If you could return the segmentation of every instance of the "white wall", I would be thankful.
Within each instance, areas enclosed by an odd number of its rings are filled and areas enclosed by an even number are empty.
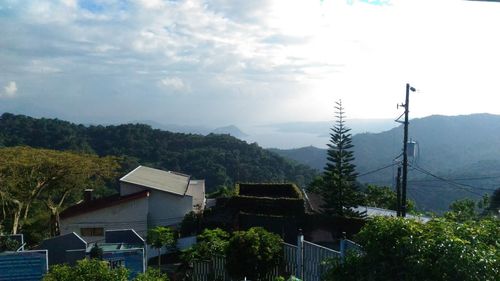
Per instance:
[[[149,204],[150,222],[152,226],[161,225],[166,226],[180,223],[184,217],[184,215],[192,211],[192,203],[193,197],[186,195],[184,196],[176,195],[169,193],[151,189],[149,199]]]
[[[120,182],[120,195],[123,196],[130,194],[136,193],[145,190],[149,188],[142,187],[138,185],[128,183],[124,182]]]
[[[80,228],[95,227],[103,227],[104,231],[114,229],[134,229],[137,233],[143,237],[146,237],[147,227],[147,217],[149,209],[149,205],[148,196],[142,198],[136,199],[113,206],[108,207],[93,211],[86,212],[81,214],[66,218],[61,220],[61,235],[62,235],[74,232],[80,235]],[[80,236],[88,242],[92,242],[104,240],[104,236],[94,236],[92,237]]]

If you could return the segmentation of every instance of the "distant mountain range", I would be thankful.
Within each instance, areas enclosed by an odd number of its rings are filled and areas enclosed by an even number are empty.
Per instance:
[[[414,198],[421,209],[440,211],[446,210],[449,204],[454,200],[465,197],[477,198],[482,194],[491,192],[490,190],[500,187],[500,116],[488,114],[476,114],[463,116],[433,116],[410,120],[409,135],[417,144],[417,151],[414,158],[410,158],[412,165],[409,172],[409,196]],[[365,133],[353,135],[353,140],[357,171],[361,176],[357,178],[362,182],[390,186],[394,183],[395,166],[373,172],[378,169],[389,166],[397,161],[402,152],[402,146],[403,126],[379,133]],[[270,149],[274,152],[303,164],[322,170],[326,162],[326,150],[310,146],[301,148],[288,150]],[[454,179],[447,182],[443,179]]]
[[[223,134],[230,135],[237,138],[241,139],[248,136],[237,127],[234,125],[230,125],[222,127],[215,128],[211,128],[204,126],[191,126],[187,125],[167,124],[163,124],[155,121],[149,120],[144,120],[140,121],[133,121],[129,123],[138,124],[145,124],[150,126],[154,129],[158,129],[171,132],[177,133],[192,134],[207,135],[211,133],[216,134]]]
[[[244,125],[242,130],[240,126],[230,125],[216,128],[204,126],[181,125],[169,123],[162,123],[150,120],[136,120],[128,123],[148,124],[153,128],[178,133],[206,135],[211,133],[218,134],[227,134],[245,141],[258,143],[261,147],[290,148],[294,148],[308,145],[312,145],[325,148],[329,138],[329,134],[333,121],[305,122],[299,122],[277,123],[261,125]],[[397,123],[390,119],[348,119],[353,134],[366,132],[375,133],[381,132],[395,127]]]

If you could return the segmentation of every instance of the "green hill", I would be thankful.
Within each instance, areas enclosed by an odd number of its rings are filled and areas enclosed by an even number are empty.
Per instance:
[[[413,166],[409,170],[409,196],[415,199],[420,209],[439,211],[446,210],[449,204],[454,200],[466,197],[476,198],[492,189],[500,187],[500,116],[487,114],[476,114],[464,116],[433,116],[410,120],[409,137],[418,143],[418,152],[412,162]],[[360,175],[390,165],[402,153],[402,145],[403,127],[398,127],[378,134],[366,133],[353,136],[353,141],[356,160],[357,170]],[[320,170],[324,167],[326,160],[326,150],[313,147],[307,147],[293,150],[271,150],[279,154]],[[388,168],[357,178],[362,182],[383,185],[392,185],[395,168]],[[432,175],[448,179],[456,179],[453,183],[438,179]]]
[[[276,154],[263,149],[254,143],[250,144],[227,135],[210,134],[206,136],[191,134],[174,133],[155,129],[143,124],[128,124],[113,126],[85,126],[55,119],[37,119],[26,116],[4,113],[0,118],[0,146],[7,146],[26,145],[31,147],[90,152],[100,155],[108,155],[125,156],[129,162],[130,168],[138,163],[162,169],[184,172],[200,179],[205,179],[208,193],[222,186],[231,186],[236,182],[276,182],[291,181],[303,186],[307,184],[317,172],[307,166],[290,161]]]

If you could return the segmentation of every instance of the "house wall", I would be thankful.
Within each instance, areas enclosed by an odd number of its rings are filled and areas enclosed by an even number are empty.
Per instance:
[[[166,226],[180,223],[184,217],[184,215],[190,212],[193,208],[192,203],[193,199],[192,196],[187,195],[183,196],[176,195],[166,192],[159,191],[155,190],[150,190],[149,204],[150,222],[152,226],[161,225]]]
[[[148,189],[148,188],[137,185],[124,182],[120,182],[120,195],[123,196],[135,193]]]
[[[61,235],[62,235],[74,232],[81,236],[86,242],[104,241],[104,236],[85,236],[81,235],[80,228],[95,228],[102,227],[104,231],[115,229],[134,229],[137,233],[143,237],[145,237],[147,231],[147,227],[149,206],[148,197],[140,198],[112,206],[62,219],[61,220]]]

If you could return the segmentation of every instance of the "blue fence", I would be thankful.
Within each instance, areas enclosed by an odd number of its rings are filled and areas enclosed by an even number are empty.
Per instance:
[[[132,278],[136,277],[139,273],[143,273],[145,270],[145,263],[144,252],[143,248],[137,248],[133,249],[125,249],[113,251],[105,251],[103,254],[103,259],[109,262],[110,268],[125,267],[130,271],[131,275],[130,277]]]
[[[40,281],[48,270],[48,255],[46,250],[42,250],[38,251],[9,252],[0,253],[0,281]]]

